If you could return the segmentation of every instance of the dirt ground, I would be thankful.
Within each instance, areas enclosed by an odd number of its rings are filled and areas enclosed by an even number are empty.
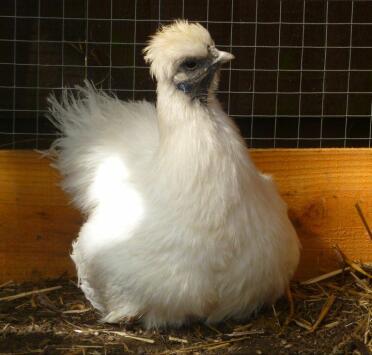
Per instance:
[[[291,284],[292,294],[294,302],[294,314],[290,317],[290,302],[285,298],[279,300],[275,306],[263,309],[254,316],[241,323],[227,321],[215,327],[198,324],[176,330],[145,331],[137,324],[108,325],[99,323],[99,316],[90,306],[74,281],[64,278],[44,281],[37,284],[28,283],[16,284],[10,281],[0,286],[0,354],[95,354],[282,354],[372,354],[372,299],[371,278],[352,269],[320,282],[313,282],[308,285]]]

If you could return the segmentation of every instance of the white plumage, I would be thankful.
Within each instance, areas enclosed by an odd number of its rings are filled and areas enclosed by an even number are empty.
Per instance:
[[[228,317],[243,318],[263,304],[272,302],[283,293],[298,264],[299,245],[295,231],[287,216],[287,209],[271,179],[258,172],[249,157],[241,137],[231,120],[223,111],[214,94],[218,81],[219,64],[233,58],[229,53],[218,51],[206,29],[199,25],[180,21],[160,29],[148,44],[145,58],[151,65],[151,73],[157,80],[157,106],[147,102],[123,102],[100,91],[88,84],[75,96],[65,92],[61,103],[50,97],[51,118],[63,135],[54,145],[58,155],[56,165],[64,177],[63,186],[87,217],[73,248],[72,257],[76,265],[81,288],[94,307],[102,313],[104,322],[112,322],[139,317],[146,327],[179,326],[195,318],[215,323]]]

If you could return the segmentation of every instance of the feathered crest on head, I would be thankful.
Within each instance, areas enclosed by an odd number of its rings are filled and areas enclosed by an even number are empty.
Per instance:
[[[155,34],[150,39],[147,46],[143,51],[145,61],[150,64],[150,74],[159,81],[168,78],[172,75],[175,65],[180,59],[188,56],[193,57],[201,57],[208,54],[208,45],[213,45],[213,42],[208,31],[198,23],[190,23],[186,20],[177,20],[169,25],[161,26]]]

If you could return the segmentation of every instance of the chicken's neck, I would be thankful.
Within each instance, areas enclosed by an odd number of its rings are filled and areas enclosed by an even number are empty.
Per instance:
[[[225,126],[231,126],[230,120],[222,110],[214,93],[210,93],[207,102],[202,102],[197,99],[192,99],[188,96],[174,87],[174,85],[163,84],[159,84],[157,90],[157,112],[159,125],[160,141],[160,146],[168,144],[169,140],[175,137],[179,138],[183,137],[188,139],[188,148],[192,149],[195,142],[203,138],[219,138],[224,132],[217,129],[220,125]],[[180,141],[179,144],[184,144],[184,141]]]
[[[247,156],[246,148],[233,123],[222,110],[215,96],[211,94],[207,104],[194,101],[178,90],[174,90],[171,86],[158,85],[158,94],[157,107],[159,126],[159,147],[158,154],[159,168],[167,169],[169,173],[181,180],[186,179],[188,183],[199,181],[205,176],[210,179],[220,176],[222,171],[225,176],[225,181],[231,182],[230,178],[234,179],[251,164]],[[227,179],[227,175],[236,175]]]

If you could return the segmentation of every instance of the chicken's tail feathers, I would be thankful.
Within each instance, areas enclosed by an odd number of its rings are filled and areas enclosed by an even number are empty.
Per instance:
[[[93,83],[87,80],[84,81],[84,86],[76,85],[73,89],[67,88],[63,89],[61,97],[58,100],[55,93],[51,93],[47,99],[49,106],[47,117],[62,135],[68,135],[72,129],[73,130],[81,128],[87,123],[91,123],[92,119],[100,118],[103,119],[105,115],[100,115],[100,107],[108,101],[113,99],[115,100],[118,98],[112,93],[109,95],[102,90],[95,87]]]
[[[48,97],[49,107],[48,117],[59,133],[59,137],[51,144],[48,155],[53,161],[53,165],[59,170],[63,177],[62,186],[73,198],[73,202],[84,212],[89,212],[95,207],[105,193],[103,190],[98,194],[96,187],[100,175],[110,162],[116,159],[125,164],[128,171],[133,166],[141,163],[156,148],[158,139],[157,130],[156,110],[154,105],[144,101],[140,102],[124,102],[120,100],[113,94],[107,94],[86,80],[83,86],[77,86],[73,89],[64,89],[60,98],[53,94]]]
[[[60,171],[63,177],[62,186],[66,192],[72,195],[74,203],[82,210],[86,212],[92,208],[94,204],[88,196],[88,190],[92,183],[95,159],[99,159],[99,154],[95,153],[96,146],[108,115],[105,111],[105,107],[110,107],[109,103],[119,103],[115,95],[110,96],[101,90],[96,88],[92,83],[86,80],[83,86],[76,86],[72,89],[65,88],[58,99],[54,93],[50,94],[47,100],[49,104],[48,109],[47,117],[57,130],[59,136],[51,145],[47,153],[48,157],[52,160],[52,166]]]

